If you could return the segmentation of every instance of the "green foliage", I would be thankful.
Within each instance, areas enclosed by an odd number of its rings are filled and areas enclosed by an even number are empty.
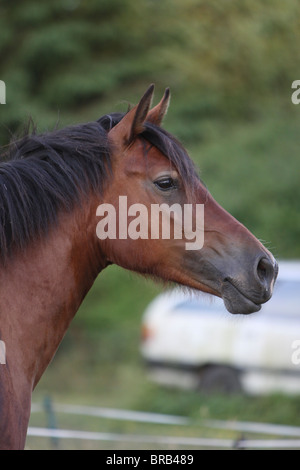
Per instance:
[[[170,85],[173,98],[165,126],[185,144],[200,168],[202,177],[217,200],[230,212],[241,221],[279,257],[300,257],[300,187],[299,182],[300,108],[291,104],[291,83],[300,77],[299,56],[300,30],[299,25],[300,3],[293,0],[222,0],[53,0],[49,2],[34,0],[0,0],[0,79],[7,83],[7,104],[0,107],[0,145],[8,143],[11,134],[17,131],[31,115],[41,130],[69,124],[93,120],[106,113],[127,109],[127,102],[135,103],[150,83],[156,82],[156,100],[166,87]],[[146,380],[144,370],[138,361],[141,315],[148,303],[160,290],[159,286],[113,266],[100,275],[81,308],[57,356],[36,392],[42,396],[46,389],[63,400],[110,406],[189,415],[197,419],[210,418],[271,421],[299,425],[299,399],[291,400],[283,397],[249,398],[200,397],[197,393],[158,389]],[[103,424],[104,430],[131,432],[142,432],[116,423]],[[87,431],[96,425],[94,421],[86,424]],[[81,416],[76,429],[83,428]],[[199,437],[199,427],[192,434]],[[160,435],[161,429],[152,430]]]
[[[299,212],[300,190],[299,182],[300,166],[300,159],[298,158],[299,120],[280,116],[269,116],[262,121],[230,125],[218,124],[211,122],[203,123],[203,134],[208,135],[212,126],[211,137],[206,139],[200,147],[191,146],[191,153],[201,169],[201,175],[216,199],[239,220],[245,224],[260,239],[270,248],[277,257],[300,257],[300,216]]]
[[[247,116],[253,112],[255,101],[271,94],[284,94],[297,75],[299,64],[297,46],[300,36],[297,20],[300,6],[292,0],[284,2],[251,2],[247,0],[229,0],[222,2],[207,0],[166,0],[159,2],[152,0],[111,0],[91,1],[69,0],[46,2],[27,0],[10,2],[2,0],[0,22],[0,46],[1,78],[9,83],[11,111],[6,124],[14,126],[20,115],[18,109],[21,105],[25,114],[30,113],[35,102],[40,122],[44,125],[41,115],[48,114],[52,117],[57,110],[62,108],[65,114],[81,115],[82,109],[97,99],[100,104],[128,96],[136,98],[136,89],[142,89],[153,80],[160,86],[171,85],[174,92],[185,97],[186,113],[191,110],[193,116],[222,115],[234,117]],[[20,74],[19,81],[11,78]]]
[[[201,169],[202,177],[217,200],[244,223],[280,257],[299,257],[300,218],[299,213],[299,109],[291,103],[291,82],[299,77],[299,56],[297,48],[300,40],[299,18],[300,6],[295,0],[254,2],[249,0],[162,0],[55,0],[48,2],[33,0],[0,0],[0,78],[7,84],[7,104],[0,107],[0,144],[7,144],[10,137],[31,114],[41,131],[55,126],[93,120],[108,112],[127,109],[123,99],[135,103],[151,81],[157,84],[157,99],[165,86],[171,86],[173,97],[172,104],[165,126],[183,141]],[[159,289],[150,290],[148,284],[127,278],[116,269],[103,276],[104,289],[97,283],[84,306],[85,316],[81,323],[93,328],[98,322],[96,311],[98,302],[104,302],[104,314],[98,316],[109,325],[114,311],[118,320],[122,317],[122,304],[130,324]],[[130,306],[133,296],[136,300],[138,295],[137,305]],[[139,282],[138,293],[131,290]]]

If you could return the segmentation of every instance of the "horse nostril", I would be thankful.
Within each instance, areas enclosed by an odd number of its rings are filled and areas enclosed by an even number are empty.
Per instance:
[[[264,285],[265,288],[269,289],[273,280],[275,280],[275,278],[277,274],[278,269],[276,268],[277,264],[273,264],[273,262],[269,259],[265,257],[264,257],[259,260],[257,267],[257,275],[258,279],[262,285]]]
[[[265,279],[267,274],[267,269],[265,265],[264,260],[260,260],[257,267],[257,273],[260,280],[260,281],[264,282]]]

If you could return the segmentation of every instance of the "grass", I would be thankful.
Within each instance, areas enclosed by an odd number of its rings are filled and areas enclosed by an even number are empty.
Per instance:
[[[102,356],[99,344],[102,338],[95,335],[87,335],[79,340],[76,333],[71,329],[63,346],[34,393],[33,402],[43,404],[45,397],[50,396],[53,403],[75,404],[172,414],[189,417],[192,423],[187,426],[150,424],[90,417],[69,415],[56,413],[57,428],[108,433],[162,436],[223,438],[228,439],[240,439],[240,432],[209,429],[203,425],[203,420],[212,419],[264,422],[300,426],[300,397],[290,397],[279,395],[260,397],[253,397],[242,395],[230,396],[201,394],[195,391],[181,390],[161,387],[149,381],[144,367],[139,357],[138,341],[132,338],[133,345],[128,343],[118,361],[113,362]],[[141,449],[180,448],[180,446],[164,446],[154,444],[126,443],[126,438],[123,443],[82,441],[60,441],[60,449]],[[26,445],[32,449],[51,449],[55,444],[50,439],[29,437]],[[35,426],[47,427],[48,421],[46,412],[32,414],[30,425]],[[118,332],[119,339],[124,338],[128,332]],[[246,434],[245,436],[250,438],[252,434]],[[136,352],[132,354],[132,346]],[[269,438],[270,436],[255,436]]]

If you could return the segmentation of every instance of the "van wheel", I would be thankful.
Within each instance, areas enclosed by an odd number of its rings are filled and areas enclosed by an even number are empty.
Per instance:
[[[233,394],[242,392],[242,386],[241,384],[238,370],[227,366],[211,365],[210,366],[206,366],[200,371],[199,386],[199,390],[208,393],[212,392],[216,393]]]

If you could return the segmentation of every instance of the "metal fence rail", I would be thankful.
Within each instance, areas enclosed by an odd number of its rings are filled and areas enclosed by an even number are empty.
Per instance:
[[[138,435],[126,434],[104,433],[90,432],[71,430],[53,430],[45,428],[40,428],[30,427],[28,431],[28,436],[39,437],[47,437],[63,439],[74,439],[98,441],[125,442],[139,444],[154,444],[172,446],[183,446],[201,448],[210,447],[217,448],[240,449],[300,449],[300,440],[285,439],[277,440],[267,440],[263,439],[255,440],[250,440],[244,439],[240,440],[224,439],[202,438],[191,438],[167,436],[158,436]]]
[[[258,449],[300,449],[300,439],[290,439],[300,437],[300,427],[263,423],[213,420],[206,420],[199,423],[201,427],[208,428],[234,430],[234,431],[273,435],[285,437],[285,439],[250,439],[246,438],[230,439],[187,437],[129,434],[123,434],[100,432],[93,432],[63,429],[56,429],[53,425],[48,428],[29,427],[27,436],[36,437],[48,437],[54,439],[75,439],[95,441],[104,441],[143,444],[154,444],[162,446],[184,446],[197,448]],[[184,417],[171,415],[105,408],[60,404],[50,404],[47,400],[47,405],[32,404],[32,413],[52,410],[51,412],[90,416],[119,420],[170,425],[179,425],[183,426],[195,424],[191,419]],[[53,423],[56,421],[50,418],[49,422]]]
[[[62,404],[52,404],[52,407],[55,412],[70,414],[89,416],[112,419],[148,423],[179,425],[186,425],[191,423],[189,419],[185,417],[155,413],[151,413],[138,411],[126,410],[98,407],[76,405]],[[32,404],[31,413],[44,411],[45,407],[39,404]]]

